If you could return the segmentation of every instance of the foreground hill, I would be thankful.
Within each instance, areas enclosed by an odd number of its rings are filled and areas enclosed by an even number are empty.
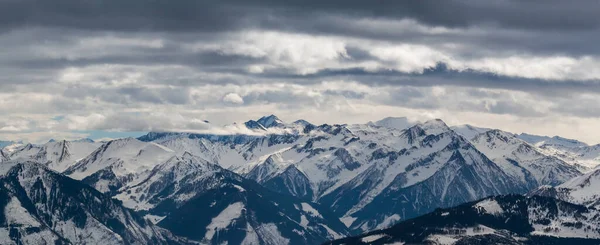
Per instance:
[[[326,243],[327,244],[343,244],[347,245],[358,244],[499,244],[515,245],[526,244],[600,244],[600,211],[551,198],[538,196],[528,197],[517,195],[508,195],[487,198],[479,201],[463,204],[453,208],[445,209],[438,209],[431,213],[410,220],[404,221],[387,229],[371,232],[360,236],[342,239]]]
[[[530,195],[539,195],[551,197],[566,201],[600,209],[600,170],[598,168],[584,175],[570,180],[558,186],[543,186],[532,192]]]

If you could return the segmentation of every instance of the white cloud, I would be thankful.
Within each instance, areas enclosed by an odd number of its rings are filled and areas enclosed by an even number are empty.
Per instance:
[[[394,64],[391,68],[402,72],[413,73],[420,73],[425,69],[435,66],[438,62],[447,62],[451,59],[449,55],[433,48],[421,45],[405,44],[400,45],[386,46],[376,46],[371,48],[369,52],[374,56],[379,58],[382,60],[391,62]]]
[[[229,93],[225,95],[222,100],[225,102],[235,104],[241,105],[239,104],[244,104],[244,101],[242,97],[236,93]]]
[[[202,42],[190,46],[191,49],[197,51],[214,51],[228,55],[239,55],[257,58],[265,58],[270,62],[270,66],[287,68],[296,70],[300,74],[309,74],[314,73],[325,67],[334,66],[339,59],[349,58],[346,48],[345,42],[339,38],[313,36],[309,35],[266,31],[243,31],[245,32],[235,33],[230,35],[227,40],[216,43],[206,43]],[[250,72],[259,73],[263,71],[265,67],[259,66],[250,66]]]

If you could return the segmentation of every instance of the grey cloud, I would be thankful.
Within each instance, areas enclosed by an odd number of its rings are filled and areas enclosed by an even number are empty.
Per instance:
[[[6,115],[25,114],[28,128],[43,128],[40,122],[55,115],[85,115],[91,113],[106,115],[106,122],[90,128],[102,130],[119,130],[186,129],[203,128],[199,123],[186,121],[190,116],[174,123],[165,118],[173,115],[117,114],[127,111],[142,111],[150,107],[159,111],[175,110],[182,113],[205,110],[216,114],[255,113],[259,110],[280,110],[292,114],[316,108],[326,112],[349,109],[348,104],[382,105],[428,111],[443,110],[517,116],[521,118],[561,115],[585,118],[599,118],[594,99],[569,100],[586,93],[593,97],[600,94],[600,80],[522,78],[470,69],[457,71],[442,63],[415,73],[395,71],[396,58],[378,58],[366,43],[376,43],[381,46],[411,44],[448,52],[454,58],[478,61],[485,58],[510,57],[516,55],[543,58],[561,56],[575,59],[600,56],[600,20],[597,16],[598,2],[585,0],[576,3],[559,0],[541,1],[484,1],[478,0],[366,1],[268,0],[138,1],[73,1],[0,0],[0,54],[0,95],[8,100],[34,102],[4,105],[0,110]],[[301,48],[297,59],[289,59],[296,53],[287,49],[321,42],[292,43],[296,37],[334,39],[342,43],[348,57],[317,57],[317,62],[309,62],[314,56],[303,57]],[[260,34],[273,31],[278,34],[300,34],[274,49],[250,47],[230,53],[205,47],[230,42],[234,48],[245,43],[244,34],[253,31]],[[221,101],[226,92],[240,93],[244,104],[226,105]],[[79,70],[86,76],[64,80],[61,76],[68,68]],[[348,83],[343,89],[322,88],[323,81],[342,81]],[[442,87],[455,94],[433,96],[431,87]],[[351,80],[372,90],[367,92],[352,88]],[[142,74],[134,81],[122,81],[130,73]],[[382,69],[368,69],[362,62],[383,65]],[[95,47],[80,42],[99,37]],[[306,75],[297,71],[305,67],[317,70]],[[113,45],[102,42],[106,37],[119,39]],[[411,21],[408,26],[395,27],[403,21]],[[520,93],[519,99],[510,98],[510,93]],[[159,45],[147,45],[157,39]],[[305,91],[296,91],[296,86],[302,87]],[[261,52],[273,53],[261,56]]]
[[[493,2],[477,0],[419,1],[397,1],[373,2],[356,0],[346,1],[339,0],[327,1],[311,0],[307,1],[293,0],[284,1],[270,0],[207,0],[199,1],[187,0],[174,2],[161,0],[149,2],[145,1],[85,1],[63,0],[50,2],[31,0],[22,1],[6,0],[1,3],[2,7],[0,23],[7,27],[24,26],[61,26],[90,29],[149,30],[202,30],[211,31],[235,28],[241,25],[254,25],[271,20],[274,13],[291,16],[304,16],[308,14],[339,14],[369,17],[403,18],[408,17],[433,25],[457,27],[486,24],[504,26],[512,28],[562,30],[585,29],[594,29],[600,27],[600,21],[597,17],[598,2],[590,0],[580,1],[576,4],[560,0],[544,1],[518,1],[514,0]],[[247,22],[257,17],[261,17],[257,21]]]
[[[200,1],[187,0],[175,2],[162,0],[149,2],[145,1],[82,1],[62,0],[50,2],[46,1],[30,0],[20,1],[6,0],[1,2],[0,21],[5,28],[17,28],[30,26],[37,27],[62,27],[101,30],[156,31],[169,30],[197,30],[212,31],[233,28],[241,23],[246,13],[236,7],[210,0]]]
[[[585,92],[600,93],[600,81],[549,81],[542,79],[518,78],[471,70],[459,71],[448,69],[445,64],[440,63],[436,66],[426,70],[422,73],[406,73],[397,71],[387,70],[372,72],[359,67],[347,69],[323,69],[314,74],[304,75],[300,75],[285,73],[277,74],[269,73],[254,75],[256,76],[266,78],[273,80],[284,79],[301,83],[306,83],[317,82],[323,79],[340,79],[356,81],[371,86],[411,86],[420,87],[443,86],[456,86],[473,88],[508,89],[506,90],[522,91],[549,96],[567,97],[578,93]]]
[[[545,114],[539,111],[538,111],[530,105],[526,105],[521,103],[518,103],[514,101],[505,100],[503,101],[499,101],[495,103],[489,105],[489,112],[496,114],[517,115],[527,117],[539,117]]]

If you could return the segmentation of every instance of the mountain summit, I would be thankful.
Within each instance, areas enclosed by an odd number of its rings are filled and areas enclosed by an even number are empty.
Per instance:
[[[280,120],[277,116],[273,115],[268,115],[270,116],[264,116],[257,120],[257,122],[267,128],[283,126],[284,125],[282,120]]]

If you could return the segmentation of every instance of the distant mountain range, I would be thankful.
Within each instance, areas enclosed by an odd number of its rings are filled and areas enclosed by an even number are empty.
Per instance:
[[[404,118],[389,118],[364,124],[316,125],[304,120],[287,123],[272,115],[242,123],[250,133],[226,135],[167,132],[152,132],[137,139],[127,138],[100,143],[92,140],[54,141],[39,145],[13,142],[0,150],[0,167],[5,184],[6,204],[15,210],[26,210],[26,215],[4,220],[5,233],[0,233],[0,241],[17,244],[25,239],[70,244],[102,242],[113,244],[315,244],[403,224],[411,220],[423,219],[426,228],[438,221],[430,218],[442,208],[466,210],[463,204],[493,196],[500,207],[549,204],[568,205],[593,212],[598,194],[595,187],[600,148],[570,139],[519,134],[467,125],[449,127],[440,119],[414,123]],[[465,232],[484,231],[483,236],[444,236],[444,231],[464,233],[446,225],[419,237],[400,230],[385,235],[385,242],[425,242],[435,238],[451,240],[459,244],[470,244],[463,241],[504,241],[508,244],[534,244],[517,240],[541,241],[549,236],[588,240],[598,229],[594,220],[584,221],[595,230],[579,234],[543,232],[525,227],[530,220],[519,220],[522,230],[512,230],[473,210],[473,219],[483,219],[476,224],[455,220]],[[32,173],[25,182],[17,177],[24,165]],[[78,223],[72,215],[95,221],[93,225]],[[517,216],[530,214],[520,209]],[[542,230],[552,227],[546,222]],[[5,207],[5,217],[11,215]],[[448,216],[446,221],[460,216]],[[352,238],[349,242],[363,241]]]

